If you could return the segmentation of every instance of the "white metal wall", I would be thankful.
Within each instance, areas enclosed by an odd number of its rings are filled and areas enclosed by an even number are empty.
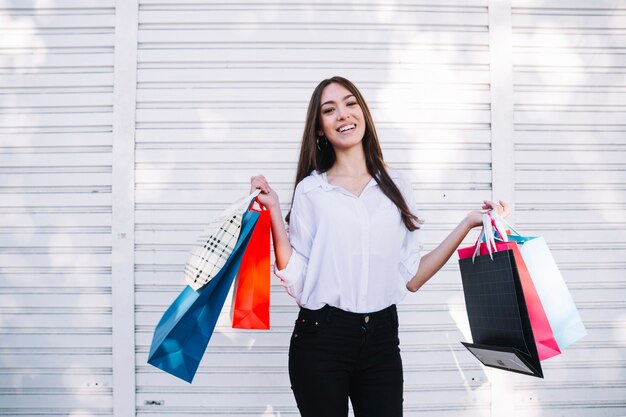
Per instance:
[[[230,3],[193,2],[182,5],[161,1],[141,1],[139,26],[136,175],[137,390],[138,415],[297,415],[286,369],[288,341],[297,309],[276,278],[272,290],[272,332],[231,331],[226,308],[192,388],[144,363],[155,322],[182,286],[181,268],[189,245],[205,220],[247,190],[250,176],[262,171],[278,191],[286,214],[290,200],[307,102],[317,82],[336,73],[350,78],[365,92],[374,113],[387,161],[415,178],[415,191],[427,222],[423,237],[429,250],[469,209],[490,196],[489,63],[486,1],[395,4],[350,2],[343,4],[292,2],[283,4],[262,2]],[[406,373],[406,414],[473,415],[489,409],[490,394],[484,373],[458,342],[463,338],[452,316],[464,314],[455,268],[448,268],[439,278],[401,307],[403,348]]]
[[[308,97],[321,78],[343,74],[360,86],[373,111],[386,160],[413,178],[427,251],[440,241],[467,212],[495,193],[514,202],[519,228],[547,236],[579,305],[591,334],[563,356],[546,361],[546,380],[536,381],[482,368],[458,342],[469,338],[456,258],[416,295],[409,295],[400,308],[407,416],[528,416],[551,415],[617,416],[626,414],[626,378],[625,253],[624,136],[624,2],[616,1],[582,2],[501,0],[316,3],[300,0],[284,2],[139,1],[138,25],[135,4],[63,0],[0,2],[0,81],[0,192],[0,314],[0,415],[128,415],[135,406],[137,415],[282,416],[297,415],[286,371],[288,341],[297,308],[274,277],[271,332],[230,330],[227,305],[192,386],[145,364],[154,326],[183,285],[182,268],[188,248],[205,221],[247,190],[249,177],[262,171],[279,192],[284,213],[288,209]],[[115,65],[113,69],[114,17],[118,21]],[[126,333],[135,324],[135,341]]]
[[[114,8],[112,1],[6,1],[0,2],[0,377],[0,415],[21,416],[62,415],[87,416],[112,415],[111,277],[111,176]]]
[[[626,58],[626,1],[554,1],[514,0],[513,4],[515,140],[516,197],[518,225],[523,229],[544,235],[551,247],[581,312],[589,333],[587,337],[560,356],[545,362],[546,381],[537,381],[520,378],[515,379],[516,415],[626,416],[626,244]]]

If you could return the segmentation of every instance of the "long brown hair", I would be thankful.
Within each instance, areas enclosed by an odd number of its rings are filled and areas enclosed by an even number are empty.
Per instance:
[[[366,124],[364,136],[362,140],[362,144],[366,160],[366,167],[369,173],[375,180],[383,192],[400,210],[402,220],[409,231],[417,230],[422,221],[411,212],[400,191],[385,169],[386,165],[383,158],[372,116],[364,98],[358,89],[351,81],[339,76],[334,76],[319,83],[312,95],[308,106],[294,188],[294,195],[297,184],[314,170],[321,172],[326,172],[334,165],[336,158],[335,152],[330,142],[326,140],[326,144],[318,147],[317,141],[318,139],[317,132],[321,130],[321,96],[325,87],[333,83],[340,84],[352,93],[363,112]],[[285,219],[289,223],[291,207]]]

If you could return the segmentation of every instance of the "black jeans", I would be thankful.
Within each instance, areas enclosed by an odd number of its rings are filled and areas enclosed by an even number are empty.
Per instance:
[[[403,372],[399,346],[397,309],[395,305],[374,313],[364,314],[347,312],[327,305],[319,310],[301,309],[292,335],[289,352],[289,373],[293,392],[302,417],[347,417],[349,397],[356,417],[401,417],[403,398]]]

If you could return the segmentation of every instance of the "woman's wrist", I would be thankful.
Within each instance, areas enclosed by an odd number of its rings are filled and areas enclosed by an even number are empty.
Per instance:
[[[482,216],[482,215],[477,212],[469,212],[461,222],[462,227],[469,233],[472,229],[481,225],[482,225],[482,218],[478,218]]]
[[[281,211],[280,207],[280,203],[277,198],[275,202],[270,203],[266,206],[268,210],[269,210],[272,212],[276,212],[280,213]]]

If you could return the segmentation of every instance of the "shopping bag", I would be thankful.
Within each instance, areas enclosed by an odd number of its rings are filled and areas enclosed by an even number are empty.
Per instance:
[[[484,255],[493,251],[512,250],[514,255],[523,292],[540,360],[544,360],[559,355],[561,351],[557,342],[544,308],[543,303],[535,287],[534,283],[528,270],[517,243],[513,241],[502,241],[508,237],[506,233],[502,233],[504,220],[491,211],[483,215],[483,229],[475,246],[458,250],[459,258],[466,258],[477,253]],[[481,240],[485,242],[479,244]]]
[[[241,232],[232,253],[218,273],[208,284],[198,291],[193,290],[190,286],[186,286],[181,293],[163,315],[155,330],[148,358],[148,363],[185,381],[192,382],[205,350],[211,337],[229,291],[241,262],[242,257],[251,235],[260,214],[251,210],[243,215]]]
[[[540,360],[544,360],[559,355],[561,351],[557,342],[549,321],[545,312],[542,301],[539,296],[524,259],[516,242],[496,242],[495,251],[502,251],[511,250],[514,258],[517,269],[517,273],[521,284],[531,326]],[[476,248],[470,247],[468,248],[459,249],[458,253],[460,258],[469,258]],[[480,243],[480,255],[487,255],[488,251],[486,243]]]
[[[571,295],[567,287],[564,279],[544,238],[540,236],[523,236],[510,224],[503,219],[498,219],[496,214],[494,218],[504,223],[509,231],[507,238],[516,241],[520,246],[520,251],[543,306],[559,348],[562,350],[585,336],[587,332]]]
[[[539,356],[536,346],[513,250],[509,249],[478,256],[474,259],[470,256],[459,259],[465,300],[472,335],[473,343],[461,342],[471,353],[486,366],[543,378]]]
[[[243,216],[252,201],[261,191],[256,189],[252,194],[237,201],[227,208],[219,215],[209,222],[208,226],[201,235],[197,243],[193,248],[186,263],[184,271],[185,280],[194,290],[198,290],[216,276],[224,266],[234,249],[239,237]]]
[[[270,300],[270,233],[271,225],[270,212],[257,201],[250,209],[258,211],[260,215],[243,257],[235,283],[234,300],[232,304],[231,315],[233,328],[266,330],[270,328],[270,316],[269,312]]]

